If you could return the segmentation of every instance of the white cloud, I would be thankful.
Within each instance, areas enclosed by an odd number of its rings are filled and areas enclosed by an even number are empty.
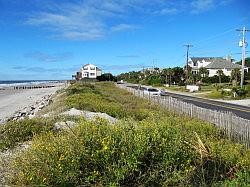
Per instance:
[[[24,57],[33,59],[38,61],[45,62],[59,62],[67,60],[73,57],[74,56],[70,53],[51,54],[49,54],[41,52],[33,52],[25,54],[24,53]]]
[[[118,24],[120,25],[116,25],[112,27],[111,26],[111,31],[114,32],[118,32],[130,30],[138,29],[139,27],[135,25],[125,24]]]
[[[165,8],[161,10],[158,12],[158,13],[162,15],[175,14],[179,12],[179,11],[181,11],[176,8]]]
[[[220,3],[222,5],[227,5],[233,2],[235,0],[221,0]]]
[[[214,8],[214,1],[212,0],[195,0],[191,2],[191,9],[192,7],[191,13],[200,13],[208,10],[212,8],[213,6]]]
[[[60,38],[72,40],[91,40],[101,38],[105,33],[105,25],[102,19],[100,17],[105,13],[102,11],[96,11],[96,9],[87,6],[83,4],[68,4],[66,5],[61,5],[60,10],[53,13],[47,12],[38,13],[34,16],[30,18],[26,21],[27,24],[35,26],[40,26],[49,30],[53,32],[56,38]]]
[[[52,36],[63,39],[72,40],[94,40],[102,38],[111,33],[118,32],[122,32],[139,28],[135,22],[140,24],[140,20],[145,17],[160,16],[172,16],[180,12],[184,12],[191,9],[190,13],[201,13],[215,7],[216,1],[219,7],[223,5],[217,0],[194,0],[190,1],[186,0],[171,1],[167,0],[156,0],[152,1],[138,0],[85,0],[83,1],[77,1],[77,3],[57,3],[51,4],[46,8],[42,7],[41,12],[36,12],[27,18],[25,23],[29,25],[34,26],[48,30]],[[231,2],[233,0],[223,0],[224,4]]]

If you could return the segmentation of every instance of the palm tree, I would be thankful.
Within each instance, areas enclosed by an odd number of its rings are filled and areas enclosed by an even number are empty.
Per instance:
[[[221,78],[224,74],[222,70],[217,70],[216,74],[217,74],[219,78],[219,82],[221,85]]]
[[[234,79],[236,83],[236,85],[241,74],[240,69],[238,68],[236,68],[232,70],[231,72],[231,76],[232,82]]]
[[[166,68],[168,69],[163,69],[163,71],[162,72],[166,79],[166,85],[168,82],[169,86],[171,86],[172,79],[171,81],[173,74],[174,76],[174,71],[170,68]]]
[[[172,77],[174,74],[173,70],[170,68],[169,69],[168,67],[167,74],[169,77],[169,86],[171,86],[172,78]]]
[[[206,69],[208,68],[202,67],[199,69],[199,73],[201,76],[201,81],[202,83],[202,78],[206,77],[207,75],[208,77],[209,71]]]

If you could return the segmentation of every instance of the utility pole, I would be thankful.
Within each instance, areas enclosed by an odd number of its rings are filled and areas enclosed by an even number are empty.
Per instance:
[[[190,47],[192,47],[194,46],[190,44],[186,44],[182,46],[187,47],[186,60],[186,82],[188,79],[188,63],[189,55],[189,51]]]
[[[242,89],[243,86],[244,79],[244,75],[245,59],[245,54],[246,42],[245,35],[247,31],[250,31],[245,28],[247,27],[243,27],[243,29],[236,29],[236,31],[238,31],[242,32],[242,41],[240,41],[239,46],[242,47],[242,64],[241,77],[241,81],[240,85]]]
[[[159,59],[152,59],[152,64],[153,70],[156,66],[156,61]]]

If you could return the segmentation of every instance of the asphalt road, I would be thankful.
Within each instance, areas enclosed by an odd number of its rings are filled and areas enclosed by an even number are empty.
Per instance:
[[[209,109],[220,111],[229,111],[235,114],[240,117],[250,120],[250,107],[239,105],[233,104],[217,101],[212,100],[208,99],[199,98],[190,96],[183,95],[172,93],[166,92],[166,94],[174,98],[176,98],[185,102],[193,104],[197,106]]]
[[[170,96],[177,99],[181,100],[181,101],[193,104],[197,106],[213,110],[222,111],[228,111],[233,113],[240,117],[250,120],[250,107],[239,105],[222,102],[208,99],[195,97],[191,96],[182,95],[180,94],[172,93],[165,91],[167,96]],[[135,86],[129,86],[134,88],[138,88],[138,87],[134,85]],[[165,96],[160,96],[163,97]]]

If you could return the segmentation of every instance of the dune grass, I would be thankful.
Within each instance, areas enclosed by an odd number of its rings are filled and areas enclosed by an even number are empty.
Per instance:
[[[242,145],[233,143],[224,136],[222,131],[210,124],[202,121],[171,113],[145,100],[136,97],[124,90],[119,89],[113,83],[98,83],[94,84],[74,84],[66,90],[65,103],[67,108],[74,107],[78,109],[103,112],[120,119],[116,124],[112,124],[102,119],[87,121],[83,119],[78,120],[78,126],[70,131],[62,131],[55,134],[49,130],[44,133],[38,133],[32,137],[32,144],[30,148],[16,159],[13,165],[16,171],[12,178],[12,184],[21,185],[54,185],[65,186],[69,185],[121,186],[202,186],[235,185],[246,186],[250,184],[250,151]]]

